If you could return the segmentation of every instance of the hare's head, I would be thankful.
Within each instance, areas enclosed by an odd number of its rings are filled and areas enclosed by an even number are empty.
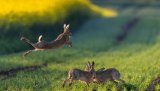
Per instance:
[[[94,66],[95,64],[93,60],[91,64],[88,60],[88,63],[86,64],[85,71],[91,72],[89,71],[95,71]]]
[[[69,29],[69,23],[68,25],[64,24],[64,30],[63,34],[65,35],[72,36],[72,34]]]
[[[92,78],[96,76],[96,72],[94,68],[95,64],[93,60],[92,63],[88,62],[86,66],[85,71],[87,71],[91,73],[92,74]]]

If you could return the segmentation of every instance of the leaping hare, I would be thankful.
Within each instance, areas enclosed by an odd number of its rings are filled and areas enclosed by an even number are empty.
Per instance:
[[[56,39],[50,42],[45,42],[47,41],[42,40],[42,35],[39,36],[38,41],[39,42],[35,43],[32,42],[28,39],[24,37],[21,37],[21,40],[33,46],[35,48],[32,50],[30,50],[24,53],[23,56],[25,56],[34,51],[44,50],[49,49],[54,49],[59,48],[66,44],[70,46],[71,47],[72,47],[72,43],[69,38],[72,34],[69,29],[69,23],[68,25],[64,24],[64,32],[60,34],[59,35]]]
[[[71,86],[74,80],[79,80],[87,84],[88,87],[89,85],[92,81],[92,78],[95,73],[94,66],[94,62],[92,62],[92,65],[89,61],[88,63],[88,70],[87,71],[78,69],[73,69],[68,72],[68,78],[64,81],[62,86],[64,87],[67,81],[68,82],[69,80],[69,86]]]

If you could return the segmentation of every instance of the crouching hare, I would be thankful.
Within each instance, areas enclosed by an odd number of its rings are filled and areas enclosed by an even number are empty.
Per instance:
[[[73,69],[68,72],[68,78],[64,81],[62,86],[64,87],[67,82],[69,81],[69,86],[71,86],[74,80],[78,80],[83,82],[87,84],[88,87],[90,83],[92,83],[93,80],[92,79],[95,73],[94,66],[94,62],[92,62],[92,65],[89,61],[87,65],[88,65],[87,71],[78,69]]]
[[[66,44],[70,46],[71,47],[72,47],[72,43],[69,38],[72,34],[69,29],[69,23],[68,25],[64,24],[64,32],[60,34],[59,35],[56,39],[50,42],[45,42],[47,41],[42,40],[42,35],[39,36],[38,41],[39,42],[35,43],[32,42],[28,39],[24,37],[21,37],[21,39],[19,39],[29,44],[35,48],[32,50],[30,50],[24,53],[23,56],[25,56],[34,51],[44,50],[49,49],[54,49],[59,48]]]

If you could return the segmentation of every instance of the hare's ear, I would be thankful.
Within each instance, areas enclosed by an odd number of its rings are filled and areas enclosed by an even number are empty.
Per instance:
[[[92,67],[91,66],[89,60],[88,63],[88,68]]]
[[[65,23],[63,27],[66,28],[66,24]]]
[[[88,63],[87,63],[85,67],[85,70],[89,71],[87,70],[89,70]]]
[[[95,64],[93,60],[92,62],[92,66],[96,65]]]
[[[89,64],[87,62],[86,67],[87,68],[89,68]]]
[[[68,29],[69,29],[69,24],[65,27]]]
[[[64,33],[67,32],[67,28],[65,27],[67,27],[65,23],[64,26]]]

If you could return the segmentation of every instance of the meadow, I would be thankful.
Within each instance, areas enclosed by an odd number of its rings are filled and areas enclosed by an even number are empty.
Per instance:
[[[24,58],[22,56],[22,52],[14,53],[5,55],[1,55],[0,60],[0,90],[2,91],[6,90],[11,91],[78,91],[92,91],[94,88],[98,91],[117,91],[117,87],[111,81],[103,85],[92,84],[88,87],[84,84],[76,80],[71,87],[67,86],[64,88],[62,88],[62,83],[67,77],[67,73],[69,69],[75,68],[84,69],[85,65],[88,61],[95,61],[95,68],[98,69],[102,67],[109,68],[115,68],[119,70],[121,74],[121,78],[127,83],[125,84],[121,84],[122,88],[122,91],[144,91],[147,87],[153,78],[154,79],[160,75],[159,71],[160,69],[160,50],[160,29],[160,20],[158,16],[160,15],[159,8],[151,7],[140,8],[133,7],[129,7],[124,9],[120,9],[117,7],[112,7],[118,12],[116,16],[112,17],[108,17],[104,15],[97,17],[91,18],[87,21],[74,33],[72,37],[73,47],[68,49],[67,45],[60,49],[52,50],[48,50],[41,52],[35,52],[31,54]],[[139,17],[139,22],[131,29],[127,35],[124,40],[117,44],[115,44],[118,35],[123,33],[122,25],[123,27],[126,23],[126,22],[137,16]],[[156,91],[160,91],[160,85],[156,85]],[[20,47],[27,46],[23,42]],[[104,14],[106,12],[100,11]]]

